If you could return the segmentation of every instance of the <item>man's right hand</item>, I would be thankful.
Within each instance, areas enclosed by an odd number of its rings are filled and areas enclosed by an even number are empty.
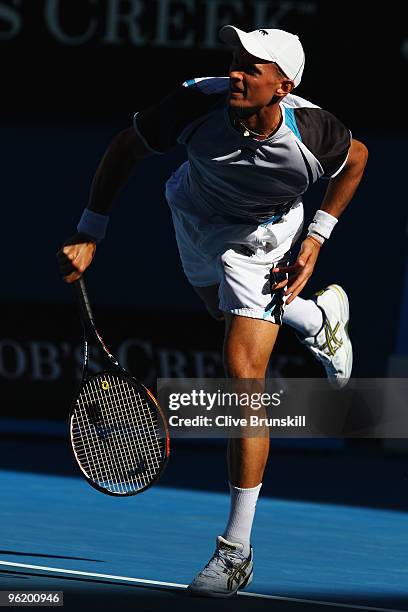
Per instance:
[[[77,233],[67,240],[66,240],[57,254],[57,260],[59,269],[64,281],[68,283],[71,283],[79,279],[91,263],[96,251],[96,243],[91,237],[81,233]]]

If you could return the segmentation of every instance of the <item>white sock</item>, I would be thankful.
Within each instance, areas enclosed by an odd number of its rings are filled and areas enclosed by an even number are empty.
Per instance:
[[[233,486],[230,482],[230,513],[228,523],[223,536],[227,540],[231,542],[237,542],[244,545],[243,553],[248,556],[250,552],[250,536],[255,513],[256,505],[261,487],[262,483],[255,487],[251,488],[241,488]]]
[[[296,297],[293,302],[284,308],[283,322],[295,328],[301,335],[307,337],[314,336],[321,330],[323,323],[323,315],[321,310],[313,300],[306,300],[299,297]]]

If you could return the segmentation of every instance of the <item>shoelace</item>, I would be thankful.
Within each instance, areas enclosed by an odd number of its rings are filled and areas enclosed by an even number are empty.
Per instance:
[[[211,577],[212,576],[217,575],[217,568],[213,567],[220,563],[223,568],[223,572],[229,575],[234,571],[235,567],[234,561],[239,563],[244,560],[243,556],[238,552],[228,551],[228,557],[221,549],[217,549],[214,555],[202,571],[202,575]]]

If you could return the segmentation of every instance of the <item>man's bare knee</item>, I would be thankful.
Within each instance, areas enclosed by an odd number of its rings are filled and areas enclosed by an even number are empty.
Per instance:
[[[227,358],[225,361],[225,367],[227,375],[232,378],[245,379],[260,379],[264,378],[269,359],[259,360],[255,358],[252,362],[248,357],[248,355],[237,355],[236,358],[228,360]]]

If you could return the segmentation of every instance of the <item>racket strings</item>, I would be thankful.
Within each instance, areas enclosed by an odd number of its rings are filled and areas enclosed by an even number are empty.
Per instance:
[[[125,474],[123,466],[123,457],[121,457],[122,463],[118,463],[118,450],[120,450],[114,439],[108,439],[106,436],[100,437],[100,424],[96,429],[95,421],[89,408],[93,409],[94,399],[91,404],[85,402],[82,396],[78,400],[83,410],[81,411],[75,410],[76,424],[74,420],[72,430],[74,447],[77,458],[85,474],[95,482],[101,486],[116,493],[126,493],[126,487],[123,483],[125,480]],[[95,428],[97,433],[95,438]]]
[[[121,417],[122,423],[119,420],[116,425],[116,430],[113,426],[112,416],[112,409],[110,409],[106,416],[104,422],[101,422],[100,414],[95,417],[97,421],[99,418],[99,423],[92,422],[93,427],[96,428],[98,439],[103,441],[101,449],[99,444],[92,443],[92,437],[89,449],[85,448],[86,458],[89,467],[91,451],[100,453],[100,465],[95,465],[95,476],[99,476],[99,479],[104,486],[110,484],[105,482],[106,478],[112,477],[112,471],[116,471],[116,478],[117,484],[113,483],[113,489],[122,492],[127,492],[128,476],[134,470],[134,466],[141,463],[142,460],[136,446],[136,454],[135,447],[124,444],[124,431],[129,432],[129,425],[123,424],[123,419],[124,411],[120,409],[120,417],[115,416],[115,420]],[[146,485],[149,477],[153,475],[152,471],[146,468],[144,473],[139,467],[140,478],[141,482],[139,484]],[[94,393],[89,394],[95,402],[95,395],[101,402],[101,397],[94,380],[93,385]],[[102,396],[103,405],[106,405],[106,397]],[[113,406],[121,405],[114,401]],[[87,410],[87,415],[89,418],[89,410]],[[84,415],[81,420],[84,421]],[[140,429],[136,433],[140,433]]]
[[[85,474],[100,486],[116,494],[125,494],[145,488],[157,477],[163,463],[165,448],[163,430],[160,425],[157,411],[148,397],[126,379],[112,374],[106,374],[93,378],[84,385],[77,400],[71,421],[71,435],[75,454]]]
[[[117,424],[112,441],[114,449],[119,456],[122,466],[122,474],[125,479],[127,472],[134,470],[135,466],[141,463],[143,459],[137,451],[139,450],[138,445],[134,448],[123,445],[122,443],[125,439],[124,435],[124,431],[133,433],[128,417],[128,413],[125,413],[123,409],[123,401],[129,403],[130,397],[128,385],[123,385],[126,391],[125,395],[126,399],[119,403],[113,400],[111,407],[116,409],[115,419],[117,420]],[[108,428],[108,435],[113,426],[112,417],[112,410],[108,410],[106,417],[106,421]],[[140,411],[138,415],[139,419],[138,427],[136,433],[143,444],[145,436],[141,435],[141,422]],[[139,408],[144,403],[140,401],[140,397],[134,397],[134,401]],[[152,475],[151,471],[148,467],[145,471],[144,480],[148,477]],[[122,384],[117,379],[115,381],[118,385]],[[127,454],[126,451],[136,451],[136,454],[131,452]]]
[[[122,493],[126,491],[127,472],[131,465],[131,460],[135,458],[134,448],[125,446],[123,437],[117,440],[117,436],[121,434],[122,428],[121,422],[119,419],[123,418],[121,405],[116,403],[114,395],[112,401],[107,402],[106,394],[102,394],[102,400],[106,410],[104,414],[105,418],[102,424],[95,425],[97,434],[104,444],[102,444],[105,448],[105,455],[102,459],[109,458],[108,464],[117,474],[117,485]],[[98,389],[95,379],[91,383],[94,390],[93,395],[97,396],[97,401],[102,401],[98,395]],[[116,429],[114,426],[113,418],[113,410],[115,410]],[[100,484],[110,484],[110,478],[107,483],[103,480]]]

